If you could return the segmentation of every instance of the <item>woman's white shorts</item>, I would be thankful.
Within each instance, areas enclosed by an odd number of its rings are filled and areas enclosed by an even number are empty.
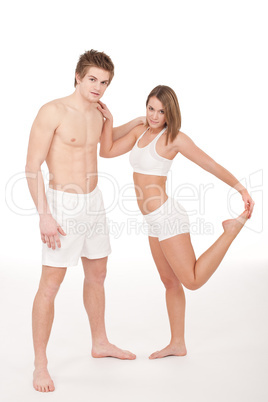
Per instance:
[[[148,214],[144,215],[144,218],[148,226],[148,236],[157,237],[161,241],[180,234],[189,232],[189,219],[186,211],[182,205],[179,202],[172,198],[168,198],[166,202],[159,207],[159,208]]]
[[[111,253],[109,233],[103,201],[102,194],[97,186],[93,191],[87,194],[79,194],[60,191],[49,188],[46,194],[49,207],[53,217],[66,233],[66,237],[60,234],[61,248],[56,247],[56,249],[48,248],[47,244],[43,244],[42,249],[42,264],[57,267],[64,267],[77,265],[80,257],[86,257],[90,259],[97,259],[105,257]]]

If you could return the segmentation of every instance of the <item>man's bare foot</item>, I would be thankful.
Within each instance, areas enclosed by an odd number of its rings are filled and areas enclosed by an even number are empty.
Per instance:
[[[242,214],[235,219],[230,219],[222,222],[222,225],[225,233],[229,234],[235,237],[240,231],[248,219],[249,213],[246,209]]]
[[[185,356],[187,353],[186,347],[184,343],[180,344],[170,344],[165,348],[160,351],[158,351],[154,353],[149,356],[149,359],[154,359],[161,358],[169,356]]]
[[[55,390],[55,387],[47,369],[48,368],[42,368],[40,369],[35,369],[33,375],[33,385],[36,390],[40,392],[51,392]]]
[[[132,360],[136,359],[136,356],[130,352],[125,350],[120,349],[114,345],[109,343],[105,343],[97,346],[92,347],[92,357],[96,358],[111,357],[112,357],[124,360]]]

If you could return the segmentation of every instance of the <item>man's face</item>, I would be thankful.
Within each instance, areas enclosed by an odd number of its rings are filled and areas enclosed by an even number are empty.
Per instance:
[[[110,74],[108,71],[101,69],[97,67],[90,67],[82,80],[79,76],[76,77],[78,85],[77,85],[81,95],[90,102],[94,103],[99,101],[103,95],[109,83]]]

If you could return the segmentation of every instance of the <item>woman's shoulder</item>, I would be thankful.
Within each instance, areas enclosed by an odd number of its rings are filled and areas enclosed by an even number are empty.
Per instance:
[[[172,143],[173,147],[178,151],[180,151],[181,147],[182,147],[188,143],[192,141],[190,137],[188,135],[181,131],[178,131],[178,133],[173,142]]]
[[[172,142],[173,145],[178,145],[182,142],[180,141],[183,141],[186,136],[187,138],[186,134],[179,130],[178,131],[178,132],[176,136]]]
[[[188,135],[183,132],[179,130],[177,135],[175,139],[174,138],[174,143],[180,144],[186,141],[191,140],[191,139]]]
[[[143,124],[140,124],[136,126],[130,131],[129,135],[131,132],[131,135],[135,136],[136,140],[137,139],[146,131],[147,127]]]

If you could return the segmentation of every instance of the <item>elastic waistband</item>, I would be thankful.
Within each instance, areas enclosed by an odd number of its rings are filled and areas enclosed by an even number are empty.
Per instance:
[[[188,216],[186,211],[184,207],[175,199],[171,197],[169,197],[159,208],[144,216],[145,221],[150,224],[156,221],[162,217],[167,217],[167,216],[171,217],[171,216],[179,214],[181,217],[186,216]]]
[[[144,215],[145,220],[147,221],[151,221],[158,217],[159,216],[167,212],[170,207],[170,206],[172,203],[173,199],[169,197],[160,207],[153,211],[148,214]]]
[[[47,190],[47,195],[53,195],[56,197],[66,197],[69,199],[81,199],[81,200],[85,199],[89,199],[93,197],[96,193],[100,192],[100,190],[98,186],[97,186],[89,193],[74,193],[58,190],[52,189],[50,186]]]

